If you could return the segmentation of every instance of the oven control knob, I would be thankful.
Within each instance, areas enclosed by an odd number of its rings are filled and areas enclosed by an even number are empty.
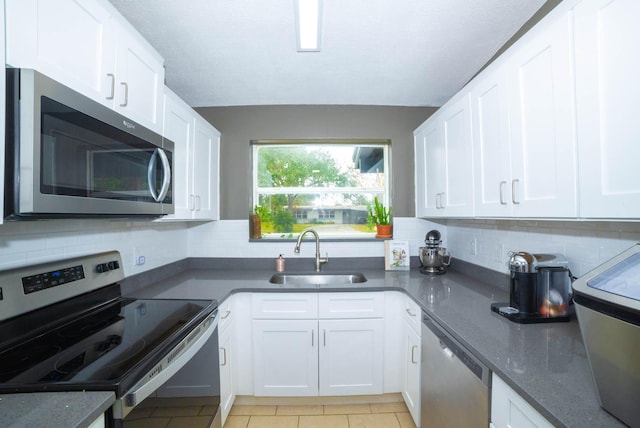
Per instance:
[[[108,263],[108,269],[110,270],[114,270],[119,269],[119,265],[118,261],[112,261]]]

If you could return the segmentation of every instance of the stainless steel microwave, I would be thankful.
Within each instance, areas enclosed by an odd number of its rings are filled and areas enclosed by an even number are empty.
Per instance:
[[[159,216],[174,213],[172,169],[173,142],[115,112],[107,107],[33,70],[7,68],[7,107],[5,169],[5,201],[4,214],[7,219],[82,217],[107,216],[116,217]]]

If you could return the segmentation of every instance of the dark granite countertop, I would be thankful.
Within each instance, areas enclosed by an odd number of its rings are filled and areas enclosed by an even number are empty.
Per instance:
[[[85,391],[87,392],[59,392],[0,394],[0,426],[7,428],[48,428],[52,427],[81,428],[89,425],[109,408],[115,400],[115,393],[109,392]]]
[[[296,286],[271,284],[268,280],[274,270],[217,268],[199,261],[178,272],[173,271],[156,274],[151,285],[142,287],[139,280],[134,282],[130,295],[139,297],[215,299],[221,302],[233,293],[244,292],[376,291],[385,290],[399,290],[409,295],[446,330],[463,344],[553,424],[562,427],[623,427],[624,425],[601,408],[598,401],[579,327],[575,317],[569,322],[521,325],[510,321],[490,311],[490,303],[508,301],[508,293],[503,286],[495,286],[485,282],[487,278],[475,273],[467,274],[452,270],[444,275],[436,276],[423,275],[418,270],[387,272],[381,269],[347,269],[362,271],[369,280],[362,284],[331,286],[325,285]],[[329,274],[332,268],[322,268]]]

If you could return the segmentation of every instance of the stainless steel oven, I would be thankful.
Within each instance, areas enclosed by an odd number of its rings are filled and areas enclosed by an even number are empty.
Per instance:
[[[158,216],[174,212],[172,193],[172,161],[173,143],[139,124],[33,70],[8,68],[7,73],[7,104],[5,186],[7,194],[5,200],[5,217],[11,219],[52,217],[103,216]]]
[[[194,368],[200,375],[199,383],[206,379],[209,384],[207,403],[217,409],[211,423],[220,420],[217,332],[218,316],[216,300],[148,299],[135,299],[122,296],[118,282],[123,279],[120,256],[117,251],[85,256],[0,272],[0,315],[0,393],[52,391],[114,391],[117,400],[107,413],[108,426],[120,427],[128,414],[146,398],[152,395],[175,375],[189,367],[200,353],[208,349],[207,366]]]

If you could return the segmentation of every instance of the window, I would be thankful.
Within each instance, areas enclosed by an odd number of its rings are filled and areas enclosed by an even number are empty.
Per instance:
[[[313,226],[322,238],[343,239],[371,238],[375,237],[375,226],[368,222],[369,208],[376,196],[385,206],[389,206],[389,179],[390,140],[256,140],[251,142],[253,173],[253,186],[252,205],[254,212],[260,215],[262,238],[294,238],[306,227]]]

